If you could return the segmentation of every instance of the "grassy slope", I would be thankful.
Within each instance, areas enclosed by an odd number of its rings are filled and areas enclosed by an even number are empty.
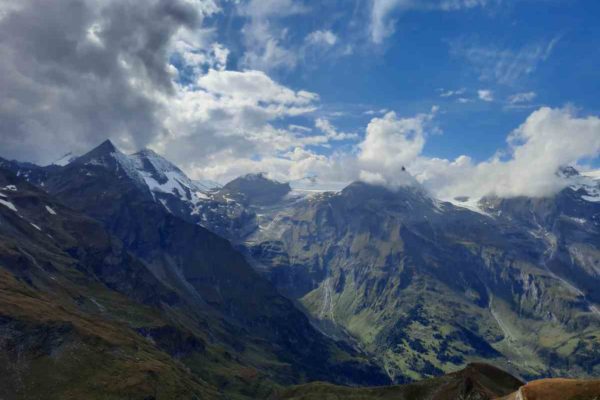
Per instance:
[[[3,342],[0,366],[0,392],[4,398],[38,399],[120,399],[124,398],[139,399],[158,394],[168,398],[190,398],[194,395],[201,395],[205,398],[217,398],[217,390],[206,382],[190,373],[184,365],[174,360],[121,322],[116,315],[105,316],[83,313],[68,301],[64,289],[49,291],[47,296],[20,281],[7,271],[0,271],[0,309]],[[94,295],[100,294],[105,308],[137,315],[137,319],[147,323],[161,324],[160,320],[146,310],[131,303],[115,294],[99,290]],[[66,290],[86,295],[76,287],[67,286]]]
[[[593,375],[593,360],[589,360],[587,369],[572,366],[582,365],[586,354],[595,354],[594,345],[600,338],[600,332],[593,315],[580,307],[577,294],[560,285],[545,270],[529,261],[516,259],[501,248],[474,243],[459,235],[445,238],[457,249],[478,260],[481,270],[497,287],[488,287],[488,293],[498,293],[493,299],[482,304],[481,295],[465,286],[459,289],[428,273],[426,269],[441,270],[449,267],[436,263],[435,257],[415,262],[400,259],[390,272],[385,256],[404,252],[402,238],[384,235],[380,237],[371,234],[349,235],[337,240],[335,247],[350,248],[350,256],[336,253],[334,247],[318,241],[304,247],[301,238],[311,236],[299,228],[301,234],[294,234],[290,251],[294,253],[296,265],[310,264],[315,254],[332,254],[324,265],[329,276],[320,286],[303,296],[300,301],[314,317],[329,323],[333,321],[359,340],[366,348],[381,357],[389,374],[397,379],[402,376],[418,379],[450,371],[469,362],[487,359],[523,376],[565,375],[568,371],[575,376]],[[473,343],[463,340],[463,327],[488,343],[500,354],[481,354]],[[404,325],[406,335],[393,335],[394,325]],[[302,216],[310,221],[317,218],[313,213]],[[391,240],[398,249],[389,249]],[[535,280],[534,284],[527,287],[528,280]]]

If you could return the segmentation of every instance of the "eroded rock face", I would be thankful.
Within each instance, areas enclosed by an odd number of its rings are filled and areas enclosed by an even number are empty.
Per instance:
[[[302,302],[317,324],[332,336],[358,339],[367,349],[381,357],[389,374],[399,381],[441,374],[476,358],[494,360],[525,376],[596,374],[599,370],[597,342],[600,317],[598,310],[598,256],[600,203],[584,200],[586,192],[569,187],[552,199],[483,199],[478,213],[432,199],[423,191],[411,186],[393,191],[356,182],[339,193],[308,196],[301,200],[268,207],[254,206],[248,209],[259,215],[257,227],[251,234],[232,239],[242,243],[252,264],[266,274],[283,293]],[[540,342],[539,337],[556,331],[551,341]]]

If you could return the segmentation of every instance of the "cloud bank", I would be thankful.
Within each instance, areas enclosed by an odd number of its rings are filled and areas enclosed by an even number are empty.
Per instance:
[[[496,155],[492,159],[477,163],[464,154],[454,160],[418,157],[414,161],[413,166],[417,179],[443,199],[466,195],[476,197],[495,195],[502,197],[529,196],[534,197],[550,196],[565,187],[567,183],[557,173],[559,167],[574,164],[583,159],[599,157],[600,151],[600,118],[594,116],[578,117],[572,109],[555,109],[544,107],[532,112],[524,123],[512,132],[507,139],[508,153],[504,155]]]
[[[176,89],[167,60],[173,40],[181,31],[194,29],[208,15],[217,11],[212,1],[184,0],[150,0],[142,3],[136,2],[77,0],[67,2],[60,0],[22,0],[16,8],[0,2],[0,89],[2,96],[0,107],[0,147],[4,156],[47,162],[59,156],[61,144],[76,151],[81,151],[104,138],[111,137],[123,146],[133,148],[147,145],[164,130],[161,122],[164,111],[163,97],[172,95]]]
[[[210,18],[222,11],[213,0],[149,0],[145,2],[74,0],[25,0],[18,3],[0,2],[0,147],[0,156],[48,164],[70,150],[80,154],[109,137],[126,152],[148,146],[165,155],[195,178],[207,178],[223,182],[249,172],[266,172],[274,178],[292,181],[314,176],[320,187],[336,188],[358,179],[393,187],[416,183],[400,172],[405,166],[418,182],[440,198],[494,194],[501,196],[547,196],[566,185],[556,174],[558,167],[600,155],[600,119],[595,116],[580,116],[572,109],[542,107],[533,112],[507,138],[506,150],[480,163],[463,154],[452,160],[426,156],[427,143],[436,139],[439,108],[412,116],[384,109],[364,113],[371,119],[359,129],[339,129],[334,117],[322,114],[319,94],[285,86],[252,62],[248,52],[241,56],[246,69],[232,70],[229,49],[217,40],[209,25]],[[303,13],[306,9],[286,0],[246,1],[240,11],[249,18],[243,29],[253,32],[247,40],[258,40],[257,61],[277,50],[268,54],[269,41],[279,32],[266,17]],[[317,29],[302,37],[304,45],[327,49],[339,45],[340,40],[331,30]],[[383,29],[377,35],[384,39],[390,11],[400,6],[416,7],[412,1],[376,0]],[[483,1],[427,1],[419,6],[443,10],[479,6]],[[509,97],[508,103],[521,104],[535,99],[535,92],[522,92]],[[499,68],[497,77],[513,78],[529,69]],[[488,89],[479,91],[478,96],[485,101],[494,100],[494,93]],[[461,96],[466,89],[441,92],[442,97]],[[551,52],[550,44],[540,47],[536,60]]]

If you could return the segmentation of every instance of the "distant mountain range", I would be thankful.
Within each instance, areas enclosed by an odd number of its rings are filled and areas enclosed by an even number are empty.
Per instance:
[[[600,376],[600,182],[594,173],[583,175],[570,166],[557,171],[571,184],[552,198],[456,198],[452,203],[436,200],[407,173],[406,186],[393,190],[356,181],[338,192],[306,192],[258,174],[243,176],[223,186],[191,180],[179,168],[149,149],[127,156],[108,141],[80,157],[69,156],[46,167],[0,159],[0,322],[0,373],[0,398],[40,398],[44,393],[83,398],[194,398],[303,398],[283,387],[321,380],[340,385],[384,385],[440,376],[464,368],[476,368],[477,397],[471,389],[461,398],[480,399],[509,395],[521,386],[517,380],[494,391],[487,386],[489,370],[473,362],[490,362],[522,378]],[[308,385],[305,393],[328,393],[328,388]],[[442,390],[448,395],[464,389],[461,382]],[[431,381],[436,390],[447,380]],[[131,377],[115,383],[115,376]]]

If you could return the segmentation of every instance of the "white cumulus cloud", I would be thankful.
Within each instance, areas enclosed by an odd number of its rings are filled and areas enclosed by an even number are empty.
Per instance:
[[[454,160],[419,157],[411,167],[417,178],[420,181],[439,197],[450,198],[461,196],[481,197],[487,195],[495,195],[503,197],[528,196],[537,197],[550,196],[565,187],[566,182],[556,174],[559,167],[576,163],[583,159],[597,157],[600,153],[600,118],[594,116],[578,117],[571,109],[556,109],[544,107],[533,112],[524,123],[512,132],[507,139],[509,153],[507,157],[496,156],[489,160],[477,163],[467,156],[461,156]]]
[[[402,168],[414,162],[422,152],[426,140],[425,135],[427,125],[433,117],[435,110],[428,114],[420,114],[416,116],[407,118],[399,118],[396,113],[390,112],[381,118],[373,118],[367,127],[365,139],[359,145],[358,161],[360,168],[360,178],[366,181],[394,186],[405,184],[405,174],[400,173]]]
[[[493,92],[490,90],[484,89],[480,89],[482,90],[478,90],[478,95],[479,99],[486,102],[490,102],[494,100]]]
[[[310,33],[305,39],[307,43],[311,45],[322,46],[330,47],[336,44],[338,40],[338,38],[332,31],[328,30],[318,30]]]
[[[538,95],[534,92],[533,91],[529,92],[517,93],[516,94],[509,96],[508,100],[509,104],[515,105],[516,104],[528,103],[534,100],[537,96]]]

